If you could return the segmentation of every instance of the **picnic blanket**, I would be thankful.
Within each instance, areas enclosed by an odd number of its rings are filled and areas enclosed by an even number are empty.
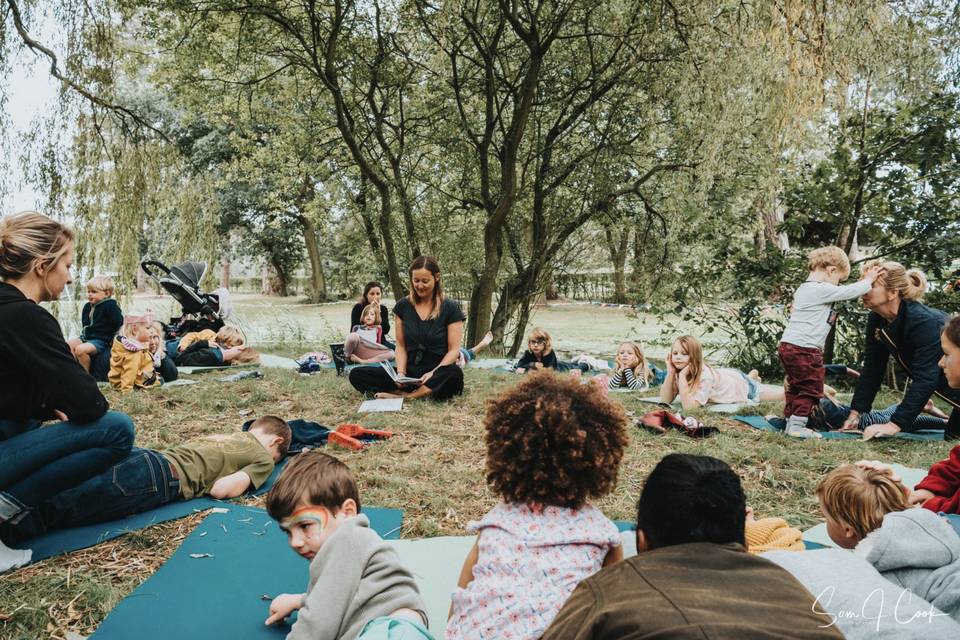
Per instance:
[[[270,600],[263,597],[304,591],[308,581],[308,562],[291,550],[284,534],[263,509],[234,505],[228,513],[212,513],[184,540],[180,547],[157,572],[119,603],[101,624],[92,638],[103,640],[169,640],[173,638],[283,638],[290,630],[289,624],[267,627],[263,624],[268,615]],[[362,512],[369,518],[371,527],[386,539],[397,539],[402,522],[402,511],[364,507]]]
[[[178,373],[188,375],[212,371],[234,370],[240,368],[249,368],[258,367],[286,369],[293,370],[297,370],[298,366],[295,360],[288,358],[271,354],[260,354],[260,359],[259,363],[241,363],[232,365],[216,366],[182,366],[178,367]]]
[[[745,403],[732,403],[728,404],[710,404],[705,407],[706,410],[716,413],[734,413],[752,405]],[[683,411],[681,404],[678,401],[670,404],[662,402],[659,396],[640,397],[640,401],[651,404],[655,404],[664,408],[667,408],[675,412],[679,412]]]
[[[782,433],[786,422],[781,418],[775,418],[769,419],[763,416],[751,415],[733,415],[731,418],[759,430]],[[897,439],[919,441],[942,441],[944,437],[944,430],[919,429],[911,432],[900,432],[892,436],[882,436],[886,438],[891,437]],[[821,431],[822,439],[829,440],[837,439],[858,440],[862,438],[861,433],[833,431]]]

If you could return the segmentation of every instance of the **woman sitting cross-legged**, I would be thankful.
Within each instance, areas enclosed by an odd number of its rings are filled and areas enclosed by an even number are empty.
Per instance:
[[[377,397],[404,397],[413,398],[429,396],[440,401],[459,394],[463,391],[463,370],[456,365],[459,358],[465,317],[457,303],[444,297],[440,269],[436,259],[430,256],[420,256],[410,265],[409,272],[411,289],[408,297],[397,302],[394,311],[396,327],[396,374],[419,379],[415,384],[402,384],[395,382],[384,367],[374,365],[354,368],[349,374],[350,383],[360,392],[375,392]]]

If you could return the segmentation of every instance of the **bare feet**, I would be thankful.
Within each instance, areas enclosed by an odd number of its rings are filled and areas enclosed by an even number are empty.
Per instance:
[[[378,392],[373,395],[377,399],[390,399],[403,398],[404,394],[393,393],[389,392]]]
[[[475,354],[481,351],[487,347],[493,340],[493,336],[492,332],[488,331],[483,337],[471,350]]]
[[[935,405],[932,400],[927,400],[927,402],[923,409],[923,412],[928,414],[945,420],[949,419],[949,416],[941,410]]]
[[[366,360],[361,358],[355,354],[349,354],[348,359],[351,363],[360,364],[366,364],[369,362]]]

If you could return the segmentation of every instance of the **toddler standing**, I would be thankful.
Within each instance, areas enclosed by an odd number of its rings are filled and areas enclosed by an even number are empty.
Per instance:
[[[823,349],[828,335],[836,320],[836,313],[832,308],[834,302],[853,299],[866,294],[882,271],[878,265],[868,268],[859,282],[844,286],[838,285],[850,275],[851,266],[846,254],[840,247],[831,246],[813,250],[808,256],[809,278],[795,291],[792,312],[778,347],[778,355],[786,373],[785,407],[784,415],[787,420],[785,430],[787,435],[802,438],[820,438],[818,433],[807,427],[808,418],[824,392],[824,375]]]

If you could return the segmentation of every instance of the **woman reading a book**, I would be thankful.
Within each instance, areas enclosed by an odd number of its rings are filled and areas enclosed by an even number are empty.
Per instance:
[[[436,259],[430,256],[420,256],[409,266],[410,294],[394,306],[396,347],[395,351],[396,369],[385,366],[367,366],[355,368],[349,374],[350,383],[360,392],[375,392],[377,398],[415,398],[429,396],[437,400],[445,400],[463,391],[463,371],[456,365],[462,340],[465,316],[457,303],[444,297],[440,269]]]

